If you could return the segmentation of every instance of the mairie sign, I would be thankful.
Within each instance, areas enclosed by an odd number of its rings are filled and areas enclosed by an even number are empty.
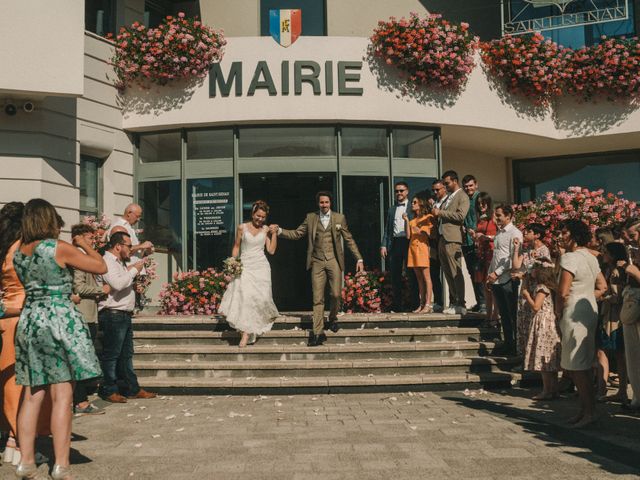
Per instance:
[[[359,86],[363,61],[325,61],[323,67],[319,62],[308,60],[298,60],[294,61],[284,60],[279,64],[280,76],[279,86],[274,81],[271,68],[266,61],[258,61],[252,72],[248,88],[244,90],[244,75],[245,71],[243,62],[239,61],[232,62],[225,76],[220,63],[213,63],[209,73],[209,97],[218,97],[218,89],[221,97],[228,97],[233,89],[236,98],[243,95],[252,96],[259,90],[264,90],[271,96],[281,95],[285,96],[290,95],[292,90],[294,95],[303,95],[303,84],[307,85],[306,89],[312,91],[314,95],[332,95],[336,93],[340,96],[363,96],[363,88]],[[294,86],[291,90],[291,79]]]

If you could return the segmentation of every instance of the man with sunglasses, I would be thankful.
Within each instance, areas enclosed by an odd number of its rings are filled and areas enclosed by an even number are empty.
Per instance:
[[[405,222],[402,216],[407,212],[409,191],[409,187],[406,182],[400,181],[394,185],[394,190],[396,202],[388,211],[387,220],[380,251],[381,257],[390,261],[390,266],[392,282],[392,289],[393,299],[392,310],[396,312],[402,311],[403,307],[402,302],[403,293],[402,272],[406,265],[407,260],[409,240],[407,239],[405,231]],[[409,312],[414,308],[414,305],[408,305],[403,308]],[[411,293],[412,302],[417,295],[414,295],[414,287]],[[409,275],[410,280],[414,278],[414,275]]]
[[[108,271],[97,279],[99,284],[107,285],[111,288],[106,298],[99,303],[98,323],[103,334],[103,351],[101,359],[103,374],[103,382],[100,387],[99,394],[103,399],[113,403],[127,403],[126,397],[138,399],[152,398],[157,396],[140,388],[133,366],[133,349],[132,317],[135,304],[134,280],[143,268],[144,261],[140,260],[127,266],[131,258],[132,242],[128,233],[117,230],[112,232],[104,258]],[[126,391],[119,391],[118,379],[126,385]]]

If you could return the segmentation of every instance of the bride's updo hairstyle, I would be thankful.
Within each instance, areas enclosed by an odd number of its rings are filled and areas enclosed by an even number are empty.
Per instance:
[[[267,216],[269,213],[269,207],[267,203],[262,200],[258,200],[253,203],[252,210],[252,215],[256,213],[259,209],[260,210],[264,211]]]

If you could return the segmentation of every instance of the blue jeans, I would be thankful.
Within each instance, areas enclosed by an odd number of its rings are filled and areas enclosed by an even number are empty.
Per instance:
[[[101,358],[101,364],[103,372],[103,381],[99,390],[99,395],[104,398],[114,393],[120,393],[132,396],[137,394],[141,390],[134,370],[132,361],[134,352],[131,313],[123,311],[103,309],[98,315],[98,322],[103,335],[103,350]],[[125,391],[119,392],[118,379],[125,384]]]

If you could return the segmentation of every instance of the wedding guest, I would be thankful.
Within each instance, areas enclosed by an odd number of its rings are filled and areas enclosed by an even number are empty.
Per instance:
[[[153,252],[154,246],[152,242],[146,241],[141,243],[138,238],[136,230],[134,227],[142,217],[143,211],[141,206],[135,203],[127,205],[122,216],[115,219],[110,228],[110,235],[121,230],[115,228],[122,227],[127,232],[131,240],[132,245],[130,255],[130,263],[135,263],[139,261],[148,254]]]
[[[497,309],[491,291],[486,283],[490,264],[493,256],[494,244],[494,238],[497,232],[497,227],[493,219],[493,204],[491,196],[486,192],[480,192],[477,198],[476,205],[476,211],[477,225],[475,230],[468,230],[474,241],[477,260],[474,272],[474,282],[482,284],[484,290],[484,294],[487,316],[490,322],[497,322]]]
[[[66,242],[57,239],[62,225],[54,207],[43,199],[32,199],[25,205],[21,228],[21,244],[15,253],[13,261],[17,274],[25,288],[26,298],[16,333],[16,383],[25,386],[23,399],[18,418],[18,428],[22,457],[16,471],[16,478],[35,478],[37,474],[34,451],[38,419],[46,394],[50,394],[53,401],[51,417],[55,462],[51,476],[55,479],[71,479],[69,459],[71,432],[73,382],[98,377],[101,373],[88,330],[80,315],[71,302],[72,276],[69,267],[99,274],[106,272],[105,262],[82,238],[78,242],[86,254]]]
[[[441,312],[444,306],[443,289],[441,275],[442,273],[438,250],[439,235],[437,229],[433,227],[429,240],[430,266],[430,272],[433,294],[433,308],[434,312]],[[447,196],[446,189],[441,179],[437,179],[432,184],[431,188],[433,196],[432,200],[433,204],[430,208],[441,208]]]
[[[628,277],[627,285],[623,293],[623,305],[620,315],[620,319],[623,326],[627,372],[633,393],[633,398],[629,404],[623,404],[623,408],[629,409],[636,412],[640,411],[640,270],[638,266],[640,262],[640,219],[636,218],[625,224],[624,234],[627,242],[628,258],[618,265],[623,268]]]
[[[534,262],[530,274],[531,280],[526,287],[522,286],[522,294],[529,307],[531,314],[529,325],[528,334],[525,340],[524,353],[524,370],[541,372],[543,387],[542,392],[534,396],[533,400],[550,400],[558,397],[558,371],[560,370],[561,340],[554,307],[554,297],[557,285],[557,272],[555,266],[548,257],[538,257]]]
[[[431,278],[429,270],[430,261],[429,250],[429,239],[433,224],[433,217],[429,212],[429,208],[426,197],[415,195],[412,200],[411,207],[413,217],[411,220],[406,213],[402,215],[405,222],[406,235],[409,240],[407,266],[413,269],[418,283],[420,304],[418,308],[412,313],[433,313],[433,307],[431,303],[432,297],[432,289]]]
[[[2,405],[0,419],[0,429],[8,434],[8,438],[2,460],[4,462],[18,464],[21,458],[21,453],[18,443],[17,422],[23,388],[16,383],[15,364],[16,360],[15,343],[15,336],[20,314],[25,300],[25,290],[16,273],[13,262],[13,257],[20,244],[21,229],[24,207],[23,202],[9,202],[0,211],[0,259],[2,259],[2,268],[0,272],[0,289],[3,293],[4,314],[0,316],[0,330],[2,342],[2,349],[0,353],[0,382]],[[38,434],[47,436],[50,432],[47,415],[49,408],[41,415],[38,425]]]
[[[561,237],[562,245],[566,252],[560,259],[561,272],[556,305],[562,335],[561,366],[569,375],[577,388],[579,399],[579,413],[568,420],[575,428],[587,426],[595,421],[595,397],[592,382],[592,366],[595,360],[595,339],[598,315],[596,300],[602,296],[606,290],[606,282],[600,270],[597,259],[586,249],[591,237],[589,226],[577,219],[570,219],[563,224]]]
[[[97,332],[98,301],[107,295],[110,291],[110,287],[106,285],[99,286],[94,275],[85,271],[73,269],[73,292],[81,298],[77,308],[86,322],[94,345],[96,340]],[[94,380],[77,381],[74,391],[73,409],[75,414],[103,414],[105,410],[88,401],[88,389]],[[93,227],[87,224],[78,224],[71,227],[71,234],[74,246],[84,253],[83,247],[77,243],[81,237],[87,245],[93,245],[95,241],[95,231]]]
[[[498,230],[494,239],[494,251],[487,278],[487,283],[491,285],[493,297],[498,307],[504,338],[504,344],[496,350],[500,353],[511,355],[516,353],[516,323],[518,291],[520,280],[511,276],[514,242],[522,242],[522,233],[512,223],[514,211],[512,205],[500,205],[495,208],[494,217]]]
[[[628,257],[625,246],[618,242],[608,242],[603,249],[604,273],[607,284],[607,290],[602,298],[602,312],[597,339],[598,379],[598,394],[601,400],[627,402],[627,374],[622,326],[620,322],[620,313],[622,306],[622,292],[627,282],[627,275],[623,268],[617,266],[618,262],[626,262]],[[611,397],[606,397],[610,371],[608,353],[614,355],[617,368],[619,384],[617,393]]]
[[[469,275],[470,275],[476,301],[476,305],[470,310],[474,312],[486,313],[485,283],[478,283],[475,279],[475,273],[478,261],[475,242],[472,234],[477,228],[478,217],[477,216],[477,202],[479,194],[477,179],[472,175],[465,175],[462,180],[462,186],[469,199],[469,209],[464,221],[464,235],[463,239],[462,250]]]
[[[521,289],[528,290],[531,282],[530,273],[535,260],[539,258],[551,258],[550,251],[543,241],[546,235],[546,229],[544,225],[537,223],[531,223],[525,227],[523,238],[524,246],[517,237],[513,242],[512,277],[521,281]],[[517,340],[517,352],[521,355],[524,351],[524,347],[525,339],[528,338],[528,328],[532,315],[529,305],[521,294],[518,304],[516,324]]]
[[[396,203],[388,210],[386,225],[383,236],[380,254],[383,259],[389,258],[390,264],[392,285],[392,311],[399,312],[411,309],[403,305],[403,271],[407,265],[407,261],[408,247],[409,243],[405,233],[405,223],[402,216],[408,212],[408,205],[409,187],[406,182],[400,181],[395,183],[394,190]],[[409,282],[410,290],[415,290],[411,287],[415,282]],[[414,292],[410,292],[410,297],[415,297]]]
[[[116,232],[110,237],[107,249],[103,257],[108,271],[98,278],[98,285],[107,285],[111,288],[106,298],[98,303],[98,322],[103,335],[103,349],[101,361],[103,373],[103,381],[99,389],[99,396],[112,403],[127,403],[127,398],[144,399],[155,398],[157,394],[146,391],[140,387],[133,366],[133,345],[132,316],[135,305],[134,280],[143,268],[143,259],[126,266],[130,260],[130,252],[132,248],[131,237],[125,232]],[[124,384],[122,392],[117,380],[121,380]]]
[[[439,238],[439,255],[441,263],[449,289],[453,297],[453,303],[443,313],[465,315],[467,312],[465,304],[465,282],[462,270],[462,227],[469,208],[469,200],[460,187],[457,173],[450,169],[442,175],[443,184],[449,193],[440,208],[434,208],[431,213],[437,218]]]

